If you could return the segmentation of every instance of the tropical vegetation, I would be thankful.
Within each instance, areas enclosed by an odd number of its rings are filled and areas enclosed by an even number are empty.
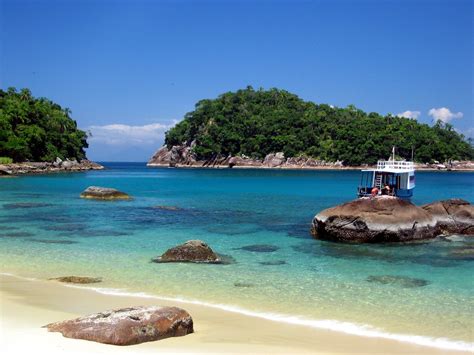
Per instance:
[[[62,159],[68,158],[80,160],[86,157],[84,149],[88,147],[87,140],[87,134],[77,128],[77,123],[70,117],[71,111],[45,98],[35,98],[27,88],[18,91],[14,88],[10,88],[5,91],[0,89],[0,156],[11,159],[16,162],[29,161],[52,161],[58,157]]]
[[[255,90],[250,86],[245,89],[234,92],[227,92],[214,99],[205,99],[198,102],[193,111],[186,114],[184,119],[166,133],[165,144],[170,147],[194,142],[193,149],[199,159],[208,159],[216,156],[243,155],[260,159],[269,153],[283,152],[286,157],[305,156],[328,161],[341,160],[347,165],[371,164],[390,155],[393,146],[397,146],[397,153],[400,157],[410,159],[413,155],[415,160],[421,162],[474,159],[474,151],[472,142],[454,130],[452,125],[438,121],[431,126],[409,118],[365,112],[352,105],[342,108],[305,101],[290,92],[273,88],[269,90]]]

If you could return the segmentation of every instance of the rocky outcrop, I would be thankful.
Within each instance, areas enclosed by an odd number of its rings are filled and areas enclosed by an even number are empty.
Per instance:
[[[274,154],[272,153],[267,155],[263,161],[263,165],[272,168],[280,166],[286,162],[286,160],[283,153],[279,152]]]
[[[164,146],[157,150],[147,165],[151,167],[197,167],[220,168],[269,168],[298,169],[305,168],[309,169],[334,168],[342,168],[343,164],[339,161],[335,162],[328,162],[306,157],[295,157],[285,158],[283,152],[270,153],[262,160],[248,157],[244,155],[236,156],[226,156],[216,155],[207,160],[198,160],[192,150],[195,145],[195,141],[188,145],[184,144],[179,146],[174,146],[170,149]]]
[[[102,278],[87,277],[81,276],[65,276],[63,277],[51,278],[48,280],[52,280],[66,283],[83,284],[97,283],[102,282]]]
[[[158,340],[170,337],[182,336],[193,333],[193,321],[189,313],[180,308],[174,307],[132,307],[102,312],[71,320],[49,324],[45,326],[49,331],[62,333],[64,337],[86,340],[115,345],[129,345]]]
[[[314,217],[311,232],[315,238],[346,242],[366,243],[375,242],[400,242],[433,238],[437,235],[436,222],[430,214],[422,208],[418,207],[407,201],[387,196],[383,196],[375,198],[362,198],[322,211]]]
[[[422,208],[432,215],[437,222],[438,226],[443,234],[463,234],[474,235],[474,207],[467,201],[460,199],[451,199],[432,203],[422,206]]]
[[[75,172],[91,170],[100,170],[105,168],[101,165],[87,160],[82,160],[79,162],[76,160],[61,160],[59,157],[53,162],[30,162],[6,164],[0,165],[0,175],[9,175],[32,174],[36,174],[58,172]]]
[[[81,198],[89,199],[108,200],[128,200],[132,198],[127,194],[118,190],[111,188],[100,187],[94,186],[90,186],[80,194]]]
[[[229,156],[215,155],[209,159],[205,160],[198,160],[196,156],[193,152],[196,142],[194,141],[189,144],[176,145],[169,149],[166,145],[158,149],[149,161],[147,165],[151,167],[193,167],[224,168],[269,168],[292,169],[354,169],[369,168],[369,164],[356,167],[344,166],[342,161],[331,162],[303,156],[285,158],[283,152],[277,152],[268,154],[262,159],[253,158],[243,155]],[[441,170],[464,171],[474,171],[474,162],[470,161],[451,161],[443,164],[438,163],[430,164],[416,164],[416,170]]]
[[[168,250],[161,256],[152,260],[152,261],[160,263],[169,262],[183,262],[206,263],[221,263],[220,259],[208,245],[202,241],[198,240],[190,240],[181,245],[179,245]]]
[[[375,198],[361,198],[323,211],[315,216],[312,223],[311,233],[315,238],[342,242],[363,243],[392,242],[404,242],[431,239],[444,232],[463,234],[473,234],[474,223],[473,208],[468,202],[461,200],[450,200],[438,202],[420,207],[416,206],[408,201],[389,196],[379,196]]]

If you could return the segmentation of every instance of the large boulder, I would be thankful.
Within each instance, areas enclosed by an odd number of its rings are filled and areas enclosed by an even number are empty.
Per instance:
[[[156,151],[152,157],[148,162],[147,165],[150,166],[169,166],[171,161],[171,153],[167,147],[168,146],[164,145]]]
[[[127,194],[118,190],[111,188],[100,187],[94,186],[90,186],[80,194],[81,198],[89,199],[110,200],[128,200],[132,198]]]
[[[428,211],[405,200],[389,196],[382,196],[374,198],[362,198],[331,208],[324,210],[315,216],[313,220],[311,232],[314,238],[345,242],[363,243],[380,242],[401,242],[434,238],[439,232],[436,221]]]
[[[115,345],[129,345],[158,340],[170,337],[182,336],[193,333],[193,321],[189,313],[180,308],[174,307],[132,307],[102,312],[70,320],[49,324],[45,326],[50,332],[61,332],[63,336],[70,338],[81,339]]]
[[[202,241],[198,240],[190,240],[181,245],[179,245],[168,250],[160,257],[153,259],[154,262],[184,262],[207,263],[221,263],[220,259],[208,245]]]
[[[426,211],[432,215],[437,222],[438,226],[443,234],[463,234],[474,235],[474,206],[462,199],[451,199],[447,200],[444,200],[421,206]]]

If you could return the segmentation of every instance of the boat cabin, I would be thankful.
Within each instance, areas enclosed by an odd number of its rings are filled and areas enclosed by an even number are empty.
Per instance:
[[[408,199],[412,197],[415,186],[415,171],[413,162],[407,161],[381,160],[377,162],[377,167],[373,169],[362,170],[361,180],[358,189],[358,195],[359,197],[379,195],[389,195]]]

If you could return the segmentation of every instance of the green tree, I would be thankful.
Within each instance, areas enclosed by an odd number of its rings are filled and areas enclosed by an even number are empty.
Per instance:
[[[378,159],[390,157],[392,146],[397,146],[399,156],[411,160],[412,150],[416,161],[425,162],[436,160],[443,161],[450,159],[474,159],[474,150],[472,144],[454,130],[452,126],[439,122],[431,127],[406,118],[389,115],[383,116],[373,112],[367,113],[351,105],[345,108],[340,108],[304,101],[287,91],[278,89],[256,90],[249,86],[246,89],[225,93],[214,99],[207,99],[199,101],[192,112],[187,113],[182,121],[166,133],[165,142],[169,147],[195,142],[194,151],[200,159],[207,159],[218,156],[241,155],[262,158],[267,154],[283,151],[286,157],[303,155],[331,161],[343,160],[345,165],[354,165],[366,163],[375,163]]]
[[[29,89],[21,89],[18,93],[15,88],[8,88],[7,91],[0,90],[0,156],[11,157],[15,162],[27,161],[51,161],[58,157],[62,159],[68,158],[81,160],[85,158],[84,148],[87,148],[87,134],[77,128],[77,123],[70,118],[71,111],[45,98],[34,98]]]

